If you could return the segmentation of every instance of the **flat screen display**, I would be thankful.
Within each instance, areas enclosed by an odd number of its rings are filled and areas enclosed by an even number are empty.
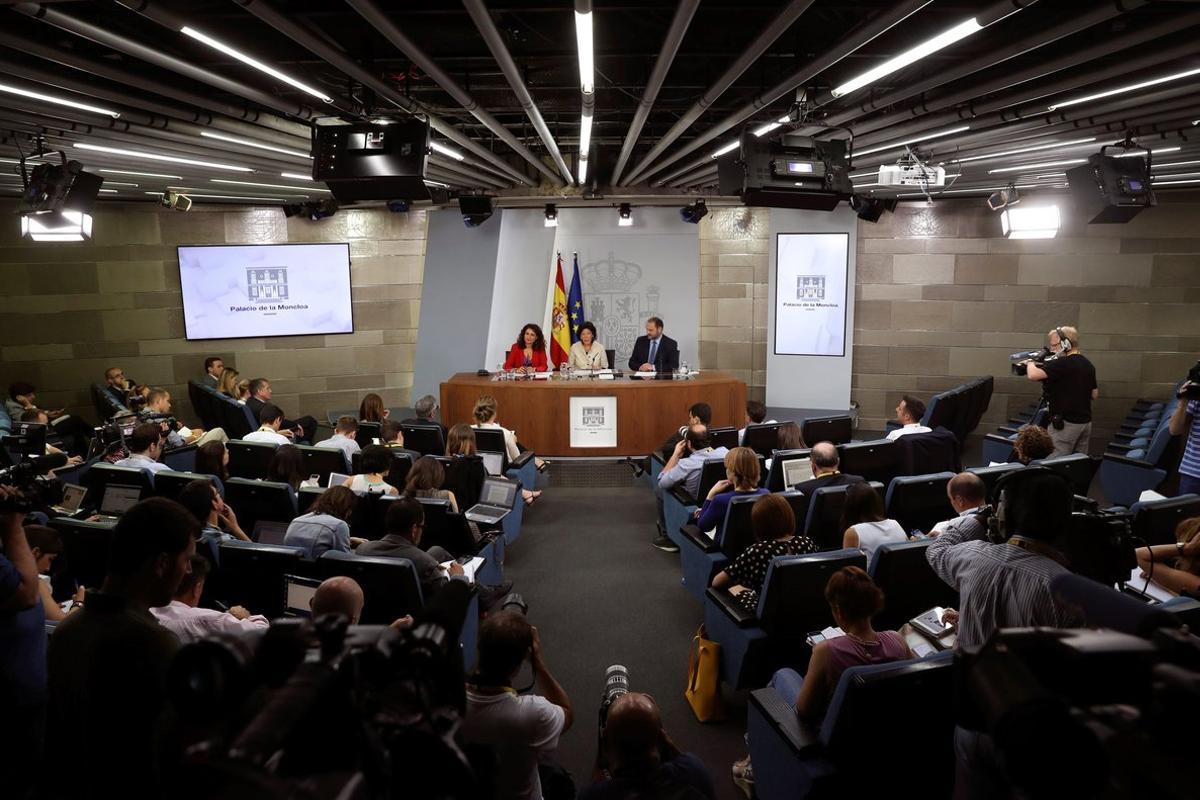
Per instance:
[[[190,340],[347,333],[353,332],[349,248],[347,243],[326,244],[296,244],[179,246],[178,253],[186,338]]]
[[[774,321],[774,351],[776,355],[824,356],[845,356],[849,235],[845,233],[798,233],[777,235],[776,294]]]

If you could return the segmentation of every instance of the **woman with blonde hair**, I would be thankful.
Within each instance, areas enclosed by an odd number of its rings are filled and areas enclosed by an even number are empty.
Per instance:
[[[726,478],[715,483],[700,508],[696,513],[696,523],[701,531],[715,530],[714,540],[720,541],[721,530],[730,502],[734,497],[766,494],[767,490],[759,486],[760,470],[758,456],[751,448],[737,447],[725,453],[724,460]]]
[[[500,425],[497,421],[498,405],[494,395],[481,395],[477,400],[473,410],[475,424],[471,426],[476,429],[497,429],[503,431],[507,458],[510,462],[517,460],[525,449],[517,440],[515,432]],[[545,472],[551,462],[535,456],[535,462],[538,472]]]
[[[238,371],[230,367],[226,367],[221,374],[218,384],[218,390],[220,393],[238,400],[237,388],[239,375]]]
[[[1177,526],[1175,533],[1176,543],[1140,547],[1136,549],[1137,562],[1142,571],[1143,578],[1148,577],[1178,595],[1183,592],[1200,593],[1200,516],[1182,520]]]

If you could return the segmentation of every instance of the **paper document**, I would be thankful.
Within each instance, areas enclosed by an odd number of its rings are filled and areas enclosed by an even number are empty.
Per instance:
[[[179,430],[177,431],[181,438],[185,440],[190,439],[193,433],[192,430],[185,426],[180,426]]]
[[[1140,567],[1133,567],[1130,579],[1125,585],[1130,589],[1151,598],[1160,603],[1170,600],[1176,597],[1175,593],[1153,580],[1148,581]]]
[[[485,562],[485,558],[480,556],[475,556],[468,562],[462,565],[465,576],[469,582],[474,583],[476,574]],[[451,564],[456,563],[452,560],[443,562],[439,565],[448,572]]]
[[[1147,502],[1167,499],[1164,495],[1153,490],[1145,490],[1139,495],[1138,502]]]

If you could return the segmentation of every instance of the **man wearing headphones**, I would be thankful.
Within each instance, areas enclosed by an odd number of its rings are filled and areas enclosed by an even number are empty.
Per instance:
[[[1055,547],[1057,538],[1068,528],[1073,506],[1073,488],[1063,477],[1044,467],[1027,467],[1002,477],[993,488],[990,498],[997,511],[988,523],[990,541],[977,538],[967,526],[945,531],[930,543],[925,554],[934,572],[960,595],[956,650],[967,656],[978,654],[997,629],[1019,627],[1080,627],[1083,621],[1068,607],[1059,606],[1049,586],[1053,578],[1068,572],[1065,556]],[[960,714],[954,742],[958,762],[955,797],[1007,797],[1007,784],[991,739],[969,715]]]
[[[1094,365],[1079,351],[1079,336],[1076,327],[1061,326],[1049,331],[1049,349],[1055,357],[1040,365],[1030,362],[1027,367],[1028,380],[1044,382],[1044,395],[1048,405],[1048,430],[1054,445],[1052,457],[1088,452],[1092,418],[1092,401],[1099,397]]]

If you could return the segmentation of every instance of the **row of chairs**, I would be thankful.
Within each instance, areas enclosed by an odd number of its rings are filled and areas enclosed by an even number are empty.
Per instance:
[[[1170,434],[1169,422],[1180,400],[1174,397],[1167,401],[1153,401],[1139,400],[1130,411],[1112,440],[1107,445],[1098,468],[1102,489],[1113,504],[1129,507],[1136,503],[1143,491],[1159,489],[1176,468],[1179,460],[1179,439]]]
[[[271,618],[283,615],[287,607],[287,576],[322,579],[338,576],[352,577],[363,587],[365,599],[361,622],[365,624],[388,624],[402,616],[419,612],[425,603],[418,576],[410,559],[362,556],[331,551],[314,560],[305,559],[301,548],[229,540],[220,545],[215,569],[209,579],[205,595],[226,605],[240,605]],[[82,585],[98,586],[104,575],[114,527],[112,522],[91,522],[63,517],[51,520],[50,524],[60,532],[64,545],[60,566]],[[466,663],[473,663],[477,630],[478,602],[476,597],[467,612],[461,642]]]
[[[966,437],[976,429],[989,407],[994,388],[994,376],[981,376],[959,386],[932,396],[919,423],[932,429],[941,427],[951,431],[960,443],[966,441]],[[887,430],[899,427],[898,421],[888,421]],[[806,442],[815,441],[805,438]]]
[[[206,430],[221,427],[231,439],[240,439],[260,427],[259,422],[249,407],[209,387],[190,380],[187,385],[189,399]]]

